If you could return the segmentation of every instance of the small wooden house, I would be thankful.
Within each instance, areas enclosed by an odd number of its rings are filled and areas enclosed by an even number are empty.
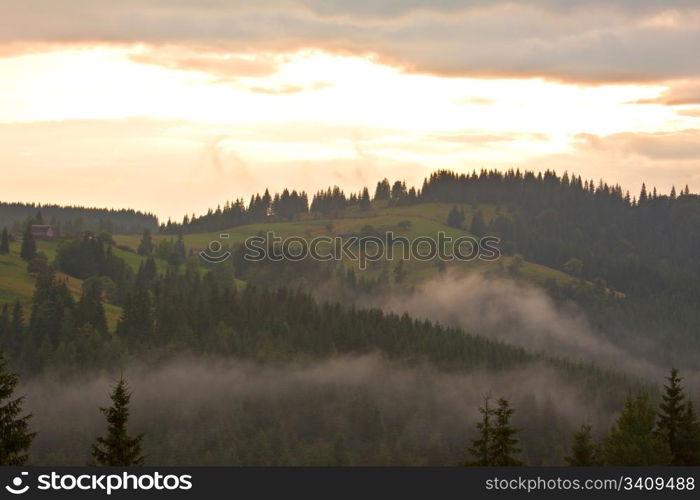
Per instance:
[[[59,238],[59,233],[53,226],[49,225],[32,225],[30,230],[32,235],[35,239],[51,240]]]

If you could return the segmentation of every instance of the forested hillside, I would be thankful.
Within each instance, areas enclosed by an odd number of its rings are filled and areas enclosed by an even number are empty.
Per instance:
[[[10,231],[16,234],[21,234],[26,224],[50,224],[61,233],[68,234],[79,234],[84,231],[119,233],[140,233],[144,228],[155,229],[158,225],[158,220],[153,214],[145,213],[131,209],[110,209],[74,206],[65,206],[52,204],[18,203],[0,202],[0,227],[6,227]]]
[[[273,196],[267,192],[253,197],[247,208],[241,200],[201,217],[160,228],[165,233],[186,232],[193,229],[212,231],[229,228],[235,235],[265,230],[264,223],[283,237],[295,231],[304,238],[319,235],[318,228],[325,226],[324,234],[379,234],[387,230],[406,235],[435,234],[439,231],[466,231],[475,236],[495,235],[501,238],[500,250],[507,256],[501,262],[511,276],[537,280],[559,302],[573,301],[585,310],[592,325],[614,341],[622,339],[634,344],[634,337],[650,338],[657,346],[653,349],[667,365],[681,362],[697,369],[700,349],[700,310],[695,306],[700,292],[700,269],[696,257],[700,252],[700,238],[696,229],[700,221],[700,198],[685,188],[663,195],[643,185],[639,195],[632,196],[621,188],[552,172],[486,171],[463,174],[443,171],[432,174],[419,189],[409,188],[402,182],[379,181],[371,197],[368,189],[347,195],[338,187],[317,193],[307,211],[305,201],[294,205],[297,209],[280,211],[282,200],[292,199],[289,191]],[[238,258],[238,274],[245,277],[281,284],[284,280],[315,281],[331,272],[311,262],[305,266],[269,262],[252,266]],[[393,266],[350,277],[348,283],[361,282],[360,289],[376,289],[377,281],[392,282]],[[563,272],[575,281],[551,275],[547,278],[519,265],[521,260]],[[436,205],[442,206],[442,227],[425,227]],[[404,267],[425,274],[415,263],[406,262]],[[401,227],[402,218],[381,216],[405,213],[406,227]],[[194,247],[205,248],[205,242],[193,237]],[[456,218],[446,211],[461,206]]]
[[[629,394],[648,393],[651,400],[628,400],[629,411],[648,415],[659,396],[651,381],[676,364],[687,373],[689,401],[694,400],[699,343],[698,270],[689,255],[698,244],[689,226],[698,210],[698,197],[685,191],[673,197],[651,193],[632,200],[617,187],[599,186],[566,176],[484,172],[467,176],[438,171],[419,190],[382,180],[371,197],[368,188],[347,197],[338,187],[317,193],[309,205],[305,194],[286,190],[280,195],[254,196],[247,207],[240,201],[179,224],[140,227],[140,234],[119,234],[111,224],[62,235],[59,240],[35,241],[28,227],[43,218],[44,206],[24,221],[23,231],[4,231],[0,254],[0,345],[9,366],[25,379],[27,392],[41,395],[57,379],[57,405],[45,406],[41,397],[27,396],[40,426],[35,455],[39,463],[72,463],[89,441],[96,420],[90,417],[67,434],[51,429],[51,419],[70,420],[78,409],[69,402],[74,387],[88,390],[93,402],[105,373],[131,372],[134,386],[161,403],[143,403],[135,419],[146,433],[145,445],[157,463],[334,464],[454,464],[463,462],[483,395],[494,392],[518,408],[514,420],[522,442],[525,463],[564,463],[577,427],[592,423],[594,434],[576,435],[592,441],[605,435]],[[378,236],[390,231],[406,237],[498,236],[501,258],[469,261],[379,259],[363,269],[350,260],[322,262],[312,259],[251,262],[245,258],[244,239],[270,232],[309,240],[317,236]],[[197,254],[225,231],[230,257],[217,264],[205,261]],[[178,402],[168,381],[193,391]],[[177,449],[199,450],[196,459],[179,454]],[[217,429],[197,437],[196,428]],[[666,455],[659,454],[648,460],[664,462]],[[178,411],[163,414],[166,405]]]

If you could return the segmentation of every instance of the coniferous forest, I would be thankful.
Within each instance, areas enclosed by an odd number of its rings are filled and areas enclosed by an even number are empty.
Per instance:
[[[446,496],[456,491],[511,498],[583,491],[603,497],[624,492],[697,492],[700,469],[700,63],[700,0],[98,0],[0,0],[0,467],[0,487],[19,495],[54,489],[65,496],[127,494],[212,498],[251,490],[262,498],[299,492],[363,497]],[[320,476],[338,475],[330,489]]]
[[[69,464],[116,465],[165,464],[314,465],[700,465],[700,422],[697,414],[700,341],[698,235],[700,197],[684,189],[663,196],[644,187],[637,196],[567,174],[487,171],[466,175],[443,171],[433,174],[418,188],[382,180],[371,197],[369,188],[347,195],[339,187],[317,192],[309,202],[306,193],[287,189],[279,194],[254,195],[247,206],[241,199],[202,216],[164,224],[141,212],[2,204],[0,216],[5,225],[0,251],[8,259],[20,259],[32,286],[29,300],[5,300],[0,307],[0,433],[4,436],[0,464]],[[357,234],[382,234],[372,217],[398,210],[398,231],[421,231],[411,209],[439,209],[433,223],[458,233],[499,237],[502,259],[477,273],[482,281],[440,297],[440,307],[473,299],[475,290],[493,283],[530,283],[506,300],[516,302],[535,293],[564,330],[585,318],[585,326],[565,332],[573,346],[596,338],[612,358],[636,362],[624,364],[539,347],[527,337],[541,327],[521,331],[517,342],[492,333],[494,323],[484,324],[485,309],[433,316],[417,309],[391,307],[392,301],[430,303],[420,272],[438,284],[460,268],[435,261],[419,269],[412,261],[375,262],[365,271],[343,262],[246,260],[242,241],[231,242],[232,258],[220,264],[203,262],[191,237],[206,232],[251,228],[251,235],[278,224],[306,224],[328,234],[348,233],[343,224],[355,224]],[[30,230],[49,215],[65,229],[56,241],[44,242]],[[518,330],[518,323],[506,309],[497,328]],[[545,278],[532,277],[532,269],[547,270]],[[60,430],[50,423],[65,422]]]

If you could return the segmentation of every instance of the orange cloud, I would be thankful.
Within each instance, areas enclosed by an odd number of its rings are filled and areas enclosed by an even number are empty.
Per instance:
[[[603,151],[613,151],[621,154],[642,156],[652,160],[667,160],[700,162],[700,129],[689,129],[675,132],[633,133],[629,132],[614,134],[609,136],[601,137],[590,134],[578,134],[576,144],[579,148]]]
[[[657,187],[661,193],[668,193],[673,185],[678,189],[688,184],[692,191],[697,191],[700,186],[700,129],[690,129],[675,132],[637,133],[623,133],[601,136],[590,134],[576,135],[569,151],[530,158],[519,165],[525,168],[538,170],[551,169],[561,172],[565,171],[576,172],[591,180],[603,179],[609,183],[619,183],[633,195],[638,194],[642,182],[646,182],[648,188]]]
[[[265,77],[276,73],[279,69],[280,61],[272,54],[236,54],[224,51],[216,51],[208,47],[198,51],[186,46],[170,46],[142,47],[140,51],[128,54],[129,59],[134,62],[161,66],[169,69],[205,72],[222,79],[233,79],[241,77]]]
[[[700,80],[695,79],[691,80],[687,80],[674,82],[670,82],[668,88],[663,94],[656,98],[634,101],[633,104],[658,104],[674,106],[679,105],[700,104]]]
[[[314,91],[332,87],[332,84],[324,82],[315,82],[309,85],[303,85],[287,84],[274,87],[272,86],[251,86],[245,87],[250,91],[256,93],[272,95],[286,95],[309,91]]]
[[[514,132],[505,132],[488,134],[476,131],[472,131],[448,135],[444,135],[437,137],[439,140],[451,142],[471,144],[484,144],[522,140],[529,141],[548,141],[548,135],[540,133]]]

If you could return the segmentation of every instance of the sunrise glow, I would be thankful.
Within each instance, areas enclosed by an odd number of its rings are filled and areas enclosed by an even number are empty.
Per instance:
[[[28,200],[39,197],[47,201],[116,206],[123,195],[120,179],[144,178],[144,185],[158,179],[163,191],[132,189],[133,204],[163,216],[182,217],[177,199],[185,195],[198,211],[219,202],[248,194],[262,183],[273,189],[288,185],[312,191],[337,182],[354,189],[383,176],[419,183],[432,169],[445,168],[461,171],[485,168],[551,168],[622,183],[627,189],[636,190],[640,176],[666,190],[673,184],[697,184],[696,159],[674,158],[661,173],[651,170],[659,158],[632,146],[690,134],[693,142],[700,119],[692,103],[665,105],[662,98],[684,82],[676,79],[590,81],[533,74],[526,76],[463,75],[424,71],[386,57],[381,50],[337,51],[309,41],[306,47],[290,50],[262,46],[258,49],[213,48],[182,41],[162,43],[136,39],[128,43],[99,42],[41,43],[14,41],[0,56],[0,162],[7,172],[3,199]],[[70,172],[82,180],[57,191],[53,183],[28,186],[27,177],[60,179]],[[677,29],[676,24],[665,22],[664,29]]]

